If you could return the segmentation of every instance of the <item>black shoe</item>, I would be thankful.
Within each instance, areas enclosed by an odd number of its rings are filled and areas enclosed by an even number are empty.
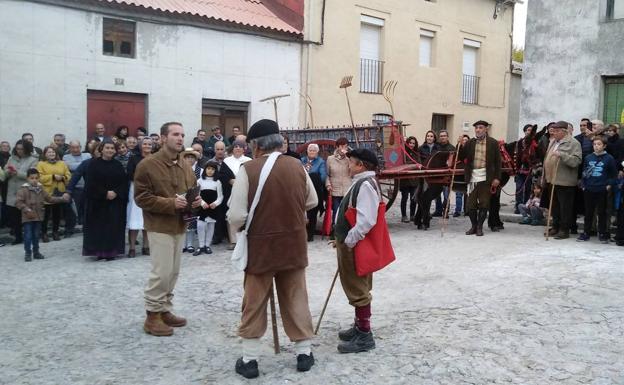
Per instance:
[[[422,230],[423,229],[423,225],[422,224],[418,224],[417,227],[417,229]]]
[[[498,232],[500,231],[498,227],[496,226],[494,226],[489,229],[493,232]]]
[[[236,361],[235,370],[237,373],[248,379],[255,378],[259,376],[258,365],[256,360],[252,360],[247,363],[244,363],[242,357]]]
[[[38,251],[34,252],[34,259],[42,259],[46,258],[39,252]]]
[[[355,324],[352,324],[350,328],[345,330],[339,331],[338,336],[340,340],[345,341],[349,341],[354,337],[356,333],[355,328]]]
[[[182,251],[182,253],[187,253],[188,252],[188,248],[186,247],[184,247]]]
[[[32,261],[32,257],[31,253],[25,253],[25,262],[30,262]]]
[[[192,255],[194,256],[198,256],[202,254],[204,250],[204,248],[202,247],[198,248]]]
[[[456,211],[453,215],[454,218],[460,217],[461,215],[461,213],[457,212]]]
[[[213,252],[210,247],[206,246],[208,247],[205,247],[203,252],[206,254],[212,254]]]
[[[353,338],[349,341],[345,341],[340,343],[337,348],[340,353],[354,353],[363,352],[371,350],[375,348],[375,343],[373,337],[372,332],[364,332],[360,331],[356,326],[355,328],[355,334]]]
[[[301,354],[297,355],[297,371],[304,372],[309,371],[314,364],[315,362],[314,357],[312,353],[309,354],[311,355]]]
[[[189,246],[188,248],[187,246],[187,252],[189,253],[193,253],[195,252],[195,248],[193,246]]]
[[[570,237],[570,233],[569,231],[565,231],[561,230],[554,236],[554,239],[560,240],[567,239]]]

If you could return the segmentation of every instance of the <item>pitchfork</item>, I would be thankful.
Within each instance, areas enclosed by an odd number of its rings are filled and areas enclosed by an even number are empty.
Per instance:
[[[350,102],[347,89],[348,88],[352,86],[352,82],[353,76],[344,76],[340,84],[339,88],[345,89],[344,90],[348,108],[351,122],[353,131],[354,138],[356,143],[356,147],[359,147],[359,143],[358,136],[356,131],[352,113]]]
[[[391,80],[389,81],[384,82],[383,91],[383,96],[385,100],[389,103],[391,111],[392,118],[394,121],[395,115],[393,105],[393,100],[395,92],[395,89],[398,83],[398,81]]]

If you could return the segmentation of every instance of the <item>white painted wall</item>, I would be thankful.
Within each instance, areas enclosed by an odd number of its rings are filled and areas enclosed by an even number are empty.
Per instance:
[[[598,119],[603,117],[604,76],[620,76],[624,71],[624,64],[621,53],[624,49],[624,19],[606,21],[606,0],[594,1],[577,0],[537,1],[531,0],[528,5],[526,40],[522,80],[522,97],[520,115],[520,123],[517,129],[518,135],[522,135],[523,124],[538,124],[540,128],[552,121],[565,120],[574,124],[575,133],[579,133],[580,118]]]
[[[36,144],[41,145],[51,139],[54,132],[65,132],[68,139],[86,140],[87,89],[148,94],[147,123],[151,132],[158,129],[163,122],[174,120],[184,124],[189,138],[201,125],[202,98],[230,100],[250,102],[249,124],[261,118],[274,118],[272,103],[257,101],[270,95],[287,93],[294,95],[279,102],[279,120],[281,125],[296,126],[299,109],[300,65],[301,44],[248,35],[222,32],[193,27],[137,22],[137,54],[135,60],[102,55],[102,14],[15,0],[0,0],[0,139],[15,142],[24,131],[34,132]],[[115,86],[115,78],[124,78],[124,86]]]

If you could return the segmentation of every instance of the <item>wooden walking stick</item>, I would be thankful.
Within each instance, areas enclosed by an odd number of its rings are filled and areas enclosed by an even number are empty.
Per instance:
[[[319,328],[327,306],[333,290],[335,284],[339,273],[339,269],[337,269],[334,276],[326,299],[323,307],[318,321],[315,329],[314,334],[317,335],[318,333]]]
[[[558,169],[560,158],[558,157],[556,161],[554,174],[551,186],[549,201],[548,215],[547,220],[545,236],[546,241],[550,240],[549,239],[550,224],[552,215],[552,208],[554,195],[554,191],[555,185],[554,183]]]
[[[273,102],[275,117],[275,122],[278,123],[278,118],[277,103],[280,98],[282,98],[290,96],[290,94],[281,94],[279,95],[275,95],[259,100],[260,102],[271,101]]]
[[[443,214],[442,221],[441,236],[443,238],[446,227],[448,221],[447,220],[450,204],[450,194],[453,188],[455,176],[455,169],[458,158],[458,154],[462,143],[458,142],[455,154],[452,165],[453,166],[453,170],[451,178],[451,182],[449,188],[449,195],[447,199]]]
[[[356,147],[359,147],[359,141],[353,118],[352,111],[348,94],[347,88],[351,87],[352,86],[352,82],[353,76],[344,76],[339,87],[340,88],[344,89],[349,113]]]
[[[270,301],[271,319],[273,335],[274,350],[275,354],[279,354],[280,352],[279,340],[277,326],[275,299],[274,293],[273,282],[272,281],[270,289]]]

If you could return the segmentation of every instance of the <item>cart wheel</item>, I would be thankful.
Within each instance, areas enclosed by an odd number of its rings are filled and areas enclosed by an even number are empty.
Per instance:
[[[395,179],[391,180],[380,180],[379,182],[381,189],[382,197],[386,205],[386,211],[388,211],[392,205],[398,195],[399,189],[399,179]]]

